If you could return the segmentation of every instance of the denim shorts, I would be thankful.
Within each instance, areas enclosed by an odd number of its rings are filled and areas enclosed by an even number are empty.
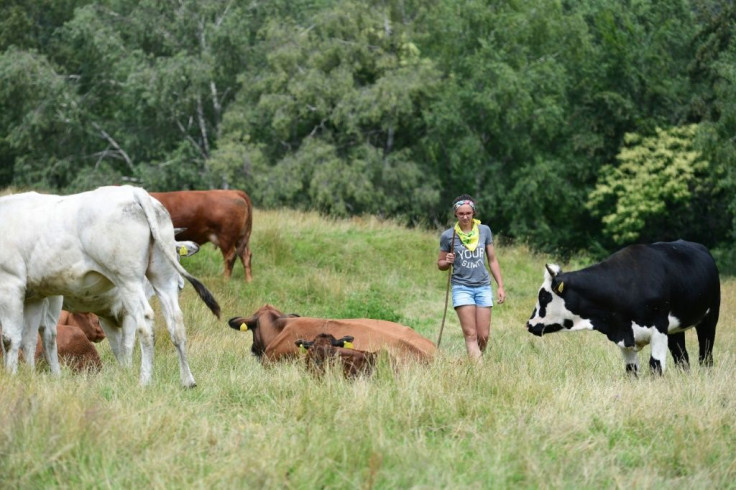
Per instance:
[[[490,285],[487,285],[476,287],[452,284],[452,293],[453,307],[472,305],[483,307],[493,307],[493,293]]]

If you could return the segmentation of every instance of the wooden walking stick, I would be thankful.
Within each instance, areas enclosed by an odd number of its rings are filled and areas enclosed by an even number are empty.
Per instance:
[[[439,349],[441,342],[442,335],[445,323],[448,304],[449,294],[453,266],[451,263],[448,270],[448,274],[446,290],[445,302],[442,321],[437,343],[437,348]],[[456,234],[454,226],[453,229],[453,233],[451,241],[451,246],[450,253],[454,253],[454,242]]]

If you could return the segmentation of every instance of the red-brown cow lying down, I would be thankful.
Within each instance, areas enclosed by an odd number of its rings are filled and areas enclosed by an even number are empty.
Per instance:
[[[412,360],[428,361],[433,359],[436,351],[435,344],[408,327],[394,322],[372,319],[329,319],[302,317],[284,314],[271,305],[265,305],[249,317],[233,317],[228,322],[231,328],[242,331],[251,330],[253,334],[252,353],[264,361],[277,361],[287,358],[295,358],[298,354],[297,340],[316,337],[319,333],[328,333],[338,338],[348,335],[355,337],[354,348],[364,351],[374,352],[384,349],[397,361]]]
[[[80,372],[85,371],[96,372],[100,370],[102,366],[101,360],[95,346],[90,340],[82,329],[77,326],[59,323],[57,326],[57,337],[56,337],[58,357],[60,364],[66,365],[75,372]],[[44,360],[43,345],[41,337],[39,334],[34,356],[36,362]],[[20,352],[18,356],[22,357],[24,353]],[[0,349],[0,357],[3,353]]]
[[[221,250],[224,260],[224,273],[226,278],[230,278],[237,258],[239,258],[244,268],[246,282],[252,281],[251,260],[251,253],[249,242],[252,229],[252,204],[248,194],[239,190],[202,190],[200,191],[151,192],[151,196],[160,201],[169,212],[174,227],[186,229],[177,234],[177,240],[191,240],[201,245],[210,242]]]
[[[297,347],[305,348],[307,352],[306,359],[307,367],[310,371],[319,376],[325,372],[327,365],[331,362],[339,361],[342,365],[343,373],[346,378],[354,378],[360,375],[371,375],[375,366],[377,357],[377,352],[367,352],[352,348],[353,336],[347,336],[337,339],[332,335],[327,333],[320,333],[311,341],[300,339],[296,341]]]
[[[96,372],[100,370],[102,365],[99,355],[94,345],[87,337],[82,329],[73,325],[59,324],[57,327],[57,351],[60,364],[66,365],[75,372],[87,371]],[[35,360],[39,361],[44,358],[42,342],[40,336],[35,349]]]
[[[101,342],[105,337],[104,331],[102,329],[98,317],[93,313],[72,313],[62,309],[58,322],[59,325],[71,325],[79,327],[90,341],[97,343]]]

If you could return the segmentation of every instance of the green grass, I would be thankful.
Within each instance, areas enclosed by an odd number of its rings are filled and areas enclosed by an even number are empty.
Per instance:
[[[733,387],[736,345],[733,328],[736,311],[736,281],[723,278],[723,303],[712,371],[694,367],[688,374],[669,367],[663,377],[626,378],[619,350],[599,333],[554,334],[540,339],[529,335],[523,326],[534,305],[546,258],[519,247],[497,247],[509,300],[494,309],[491,347],[480,367],[467,362],[457,316],[448,310],[440,357],[430,365],[407,366],[396,374],[383,362],[373,378],[347,382],[336,372],[316,381],[297,363],[265,368],[249,355],[251,335],[230,329],[225,322],[231,316],[248,315],[267,302],[287,312],[323,317],[377,317],[405,323],[436,342],[443,313],[447,273],[435,269],[439,234],[406,229],[369,218],[333,222],[312,214],[256,210],[253,237],[253,283],[245,285],[240,265],[229,283],[223,280],[221,255],[209,245],[184,264],[212,290],[222,306],[223,319],[215,319],[188,286],[180,299],[187,323],[189,360],[199,387],[189,391],[180,387],[176,354],[158,317],[153,386],[138,387],[138,356],[133,371],[117,367],[106,341],[98,345],[105,366],[99,375],[80,376],[64,370],[59,380],[44,372],[31,373],[23,364],[15,377],[0,371],[0,464],[4,488],[401,488],[736,488],[736,391]],[[697,355],[697,342],[693,331],[687,334],[691,355]],[[649,348],[640,354],[646,366]]]

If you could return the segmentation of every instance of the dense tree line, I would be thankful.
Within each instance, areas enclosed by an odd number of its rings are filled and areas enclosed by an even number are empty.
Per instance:
[[[3,0],[0,41],[0,186],[69,192],[131,181],[152,190],[239,187],[251,194],[257,207],[286,206],[342,216],[370,213],[426,227],[447,224],[449,200],[465,191],[477,197],[481,214],[497,233],[547,251],[604,253],[627,243],[683,237],[704,242],[726,256],[736,239],[736,6],[728,0],[542,0],[535,2],[481,0],[276,0],[248,2],[236,0]]]

